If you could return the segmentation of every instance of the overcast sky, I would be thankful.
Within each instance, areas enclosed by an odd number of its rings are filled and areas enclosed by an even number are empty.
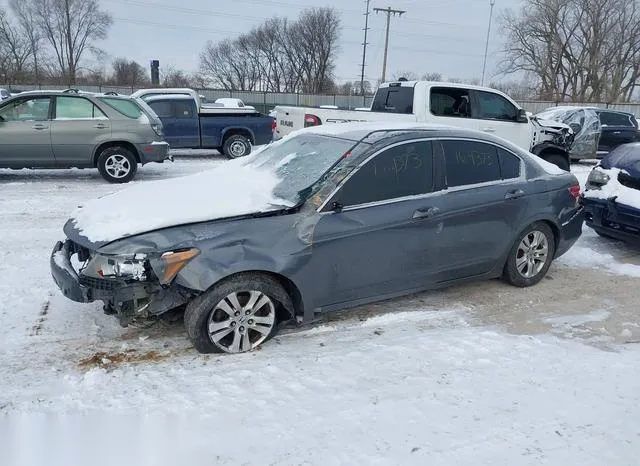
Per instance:
[[[207,40],[218,40],[238,35],[272,16],[283,16],[294,18],[307,6],[333,6],[341,13],[342,25],[339,56],[337,61],[336,76],[338,81],[359,79],[366,0],[101,0],[101,6],[113,15],[114,22],[107,41],[100,45],[113,56],[126,56],[136,60],[146,67],[152,58],[160,59],[161,66],[170,65],[190,71],[197,70],[199,54]],[[385,14],[372,12],[374,7],[406,10],[405,15],[392,17],[390,39],[387,78],[395,72],[408,70],[421,74],[428,72],[440,72],[446,77],[472,78],[481,76],[490,5],[488,0],[371,0],[370,30],[368,40],[366,77],[374,81],[381,76],[384,42]],[[501,9],[518,7],[519,0],[496,0],[494,11],[487,66],[487,80],[496,70],[503,44],[497,21]]]

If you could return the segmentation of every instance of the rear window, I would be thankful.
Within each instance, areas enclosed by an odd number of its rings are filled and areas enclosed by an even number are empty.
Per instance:
[[[608,112],[600,112],[599,116],[602,125],[611,126],[626,126],[633,127],[634,125],[631,120],[631,116],[627,114],[612,112]]]
[[[379,88],[375,95],[371,110],[375,112],[400,113],[405,114],[409,114],[413,113],[414,87],[404,87],[398,86],[396,87]]]
[[[129,118],[133,119],[137,119],[141,117],[143,113],[139,106],[132,100],[126,99],[121,99],[106,97],[100,97],[99,99],[103,102],[123,115]]]

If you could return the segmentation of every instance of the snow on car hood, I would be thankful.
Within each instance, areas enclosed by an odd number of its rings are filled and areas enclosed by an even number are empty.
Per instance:
[[[640,209],[640,190],[635,189],[625,186],[618,181],[618,176],[620,172],[630,174],[624,170],[617,168],[606,169],[600,166],[596,166],[593,170],[601,171],[609,176],[609,181],[599,189],[588,189],[584,191],[584,197],[588,199],[599,199],[606,200],[616,196],[616,202],[634,208]]]
[[[138,184],[100,198],[88,201],[73,213],[70,220],[76,233],[94,243],[107,242],[158,229],[184,224],[213,220],[240,215],[276,210],[292,206],[291,202],[276,197],[272,194],[280,179],[272,172],[245,165],[243,159],[236,159],[208,171],[188,176]]]

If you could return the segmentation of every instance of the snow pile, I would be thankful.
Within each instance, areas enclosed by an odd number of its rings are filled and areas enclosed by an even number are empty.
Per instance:
[[[592,199],[600,199],[604,200],[616,196],[616,202],[625,205],[640,209],[640,190],[629,188],[621,184],[618,180],[618,176],[620,172],[628,175],[627,171],[616,168],[606,169],[601,167],[597,167],[593,169],[604,173],[610,177],[609,182],[600,188],[602,189],[589,189],[584,192],[584,197]]]
[[[208,171],[189,176],[134,185],[115,193],[87,202],[72,214],[75,227],[91,241],[109,241],[170,226],[203,221],[270,210],[285,206],[291,206],[290,202],[275,197],[272,192],[281,180],[271,171],[257,169],[246,164],[244,159],[236,159]]]

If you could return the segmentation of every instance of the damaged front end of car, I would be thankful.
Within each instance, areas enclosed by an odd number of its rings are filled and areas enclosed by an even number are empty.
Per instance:
[[[158,315],[184,304],[193,296],[193,292],[173,283],[174,278],[185,267],[188,262],[199,254],[199,249],[193,248],[155,252],[120,254],[106,254],[91,250],[71,240],[67,239],[56,244],[51,254],[50,265],[53,278],[63,294],[70,300],[83,303],[103,301],[105,313],[117,315],[122,326],[126,326],[136,318],[147,318],[153,315]]]
[[[555,121],[542,119],[532,116],[530,120],[533,126],[533,134],[532,139],[531,152],[538,155],[546,148],[555,148],[569,154],[574,143],[575,139],[575,131],[569,125]]]

